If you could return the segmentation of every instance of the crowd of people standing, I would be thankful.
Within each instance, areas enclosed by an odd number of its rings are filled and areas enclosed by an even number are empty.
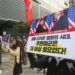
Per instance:
[[[66,59],[55,57],[48,56],[37,54],[31,53],[27,53],[26,50],[26,42],[27,42],[24,36],[21,40],[21,37],[17,36],[18,37],[12,37],[11,40],[10,45],[11,46],[7,47],[9,56],[10,64],[11,67],[13,71],[13,75],[20,75],[22,72],[22,64],[26,65],[27,63],[27,56],[28,56],[30,63],[30,68],[35,69],[33,68],[37,68],[37,70],[38,72],[42,70],[44,70],[44,74],[47,75],[75,75],[75,62],[72,60]]]

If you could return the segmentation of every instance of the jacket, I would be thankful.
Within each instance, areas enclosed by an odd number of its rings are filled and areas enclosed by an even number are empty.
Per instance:
[[[20,63],[20,47],[18,47],[14,50],[10,48],[9,49],[8,51],[9,55],[9,66],[12,68],[14,68],[16,62],[19,63]]]

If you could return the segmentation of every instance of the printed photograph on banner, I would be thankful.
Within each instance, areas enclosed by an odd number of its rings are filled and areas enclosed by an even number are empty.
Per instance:
[[[47,35],[47,31],[49,33],[54,31],[58,31],[61,32],[59,31],[70,30],[74,30],[75,28],[75,16],[74,18],[75,14],[75,6],[72,6],[68,8],[61,11],[59,11],[55,13],[49,14],[46,16],[41,18],[41,17],[38,19],[34,19],[31,24],[30,35],[34,35],[38,33],[46,33]]]

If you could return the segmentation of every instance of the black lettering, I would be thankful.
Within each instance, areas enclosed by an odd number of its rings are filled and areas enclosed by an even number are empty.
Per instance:
[[[35,41],[36,39],[36,37],[32,37],[31,41]]]
[[[41,36],[43,37],[37,37],[37,40],[45,40],[45,36]]]
[[[66,48],[62,48],[50,47],[43,47],[43,52],[55,53],[60,54],[64,54],[65,56],[66,52]]]
[[[50,36],[47,36],[47,40],[49,40],[58,39],[58,35],[54,35]]]
[[[62,51],[65,56],[66,53],[66,48],[63,48]]]
[[[61,39],[71,39],[70,34],[63,34],[65,35],[61,35],[60,38]]]
[[[43,47],[36,47],[35,46],[34,51],[39,52],[41,52],[42,48]]]
[[[33,51],[34,49],[33,45],[32,47],[31,45],[30,50]]]

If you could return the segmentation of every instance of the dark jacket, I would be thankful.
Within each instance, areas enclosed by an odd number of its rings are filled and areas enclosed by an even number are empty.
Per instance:
[[[61,16],[57,22],[55,24],[54,28],[51,30],[61,30],[69,28],[68,27],[68,19],[67,15],[63,15],[65,16]]]

